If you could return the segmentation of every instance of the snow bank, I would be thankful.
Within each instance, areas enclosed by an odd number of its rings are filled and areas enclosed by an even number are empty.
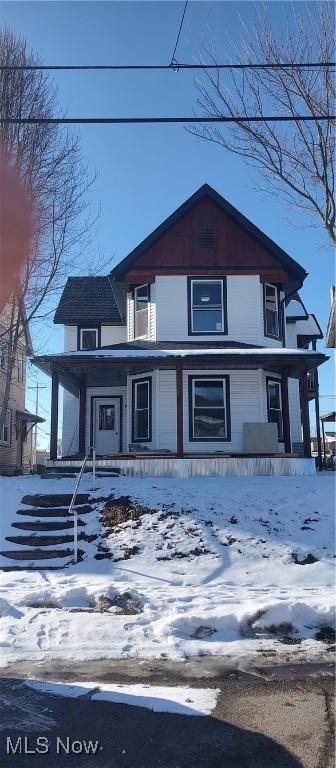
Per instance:
[[[59,571],[14,571],[1,574],[2,607],[1,630],[2,649],[0,665],[21,660],[140,658],[169,658],[180,660],[196,655],[223,655],[227,660],[265,659],[268,651],[279,658],[319,659],[328,647],[316,638],[319,629],[334,626],[334,479],[330,473],[313,477],[191,478],[184,480],[173,478],[99,478],[99,486],[93,495],[97,500],[97,512],[86,515],[87,529],[99,536],[95,542],[85,544],[85,560]],[[74,487],[71,479],[42,481],[38,478],[0,478],[0,493],[7,500],[1,522],[2,536],[7,535],[24,493],[53,492],[68,492]],[[102,497],[130,496],[135,502],[153,510],[136,520],[118,524],[104,539],[98,511],[103,505]],[[96,561],[97,543],[103,543],[107,557]],[[132,612],[123,597],[127,592],[139,608]],[[90,489],[91,476],[83,478],[83,491]],[[283,642],[286,635],[294,640],[293,648]]]
[[[135,684],[127,685],[98,684],[92,682],[65,684],[41,681],[27,681],[26,685],[41,692],[66,697],[80,697],[84,695],[92,700],[105,701],[132,706],[138,706],[157,712],[175,713],[180,715],[199,716],[210,715],[216,705],[220,689],[206,689],[186,687],[167,687]]]

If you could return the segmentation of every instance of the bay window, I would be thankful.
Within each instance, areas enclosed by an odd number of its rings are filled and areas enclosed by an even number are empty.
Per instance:
[[[151,406],[152,396],[151,387],[152,383],[151,378],[146,378],[144,379],[133,380],[132,385],[132,399],[133,407],[132,430],[132,442],[151,442]]]
[[[279,442],[283,440],[283,420],[282,409],[281,386],[281,381],[274,379],[268,377],[266,381],[267,387],[267,398],[268,418],[268,422],[274,423],[277,425],[278,437]]]
[[[145,338],[148,336],[149,326],[149,284],[145,284],[140,286],[135,287],[134,292],[134,338]]]
[[[231,439],[230,432],[230,410],[229,387],[229,376],[214,377],[198,376],[193,376],[189,378],[189,424],[190,440],[194,441],[198,440],[213,441],[227,441]]]
[[[266,283],[264,286],[264,307],[265,329],[265,335],[278,339],[281,336],[280,329],[279,294],[278,287]]]

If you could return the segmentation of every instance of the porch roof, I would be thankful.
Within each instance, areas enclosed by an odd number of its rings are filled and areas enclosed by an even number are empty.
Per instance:
[[[43,372],[50,375],[54,371],[59,372],[61,384],[71,391],[80,385],[99,386],[122,384],[122,379],[126,374],[145,371],[151,368],[176,367],[182,365],[186,368],[204,367],[208,369],[217,367],[242,369],[247,368],[263,368],[270,371],[290,370],[290,375],[294,376],[303,370],[312,370],[328,359],[326,355],[315,351],[300,349],[237,346],[224,346],[189,343],[174,344],[165,342],[154,342],[134,343],[130,342],[88,351],[67,352],[36,357],[31,360]],[[111,375],[113,370],[113,384]]]

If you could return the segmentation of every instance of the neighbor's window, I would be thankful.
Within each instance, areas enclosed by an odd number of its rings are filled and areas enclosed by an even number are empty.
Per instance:
[[[265,325],[265,332],[267,336],[271,336],[277,338],[280,336],[279,312],[278,291],[277,287],[269,284],[265,284],[264,289],[264,303]]]
[[[224,281],[222,279],[204,280],[191,279],[190,284],[190,330],[192,334],[208,334],[225,333]]]
[[[190,394],[191,404],[191,438],[203,440],[219,440],[228,439],[228,420],[227,407],[228,397],[227,386],[228,388],[227,378],[209,379],[211,378],[191,378]]]
[[[148,336],[149,322],[149,284],[138,286],[134,289],[134,334],[135,338],[142,338]]]
[[[151,415],[150,411],[151,405],[151,379],[142,379],[144,380],[133,381],[133,441],[151,441]]]
[[[0,347],[0,365],[1,369],[5,370],[7,366],[8,362],[8,344],[2,344]]]
[[[80,328],[80,350],[90,350],[98,348],[98,328]]]
[[[8,445],[10,444],[10,440],[11,418],[11,411],[7,410],[4,423],[1,430],[0,437],[0,442]]]
[[[277,424],[278,434],[278,439],[283,440],[283,422],[282,411],[281,388],[281,383],[278,381],[267,379],[267,391],[268,413],[268,421]]]

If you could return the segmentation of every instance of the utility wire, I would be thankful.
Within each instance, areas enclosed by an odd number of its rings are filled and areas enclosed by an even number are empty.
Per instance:
[[[136,71],[159,70],[199,70],[218,69],[231,70],[260,69],[299,69],[303,68],[310,69],[335,67],[336,62],[301,62],[265,64],[253,63],[245,64],[241,63],[229,64],[181,64],[172,60],[172,63],[168,65],[164,64],[154,65],[42,65],[38,64],[34,65],[0,65],[0,71],[26,70],[75,71]]]
[[[185,15],[188,3],[188,0],[186,0],[179,28],[175,45],[170,65],[174,69],[178,69],[179,67],[178,63],[176,60],[175,56],[179,40],[183,25]]]
[[[303,115],[257,116],[218,116],[164,117],[114,117],[90,118],[86,117],[78,118],[72,117],[54,118],[22,117],[18,118],[0,117],[0,124],[11,124],[15,125],[26,124],[136,124],[159,124],[182,123],[255,123],[268,122],[272,123],[281,122],[312,122],[332,120],[336,119],[336,115],[319,115],[315,116]]]

